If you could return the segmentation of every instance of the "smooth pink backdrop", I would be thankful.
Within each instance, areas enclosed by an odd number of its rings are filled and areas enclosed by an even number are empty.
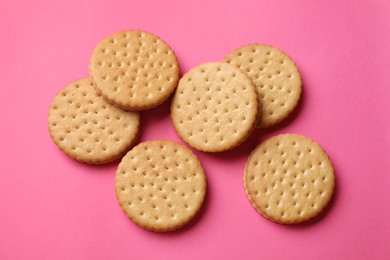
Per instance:
[[[117,1],[0,1],[0,120],[0,259],[390,259],[390,2],[386,1],[292,0],[240,1]],[[52,142],[47,129],[47,111],[52,98],[67,82],[88,75],[88,62],[94,46],[105,36],[118,30],[135,28],[150,31],[164,38],[177,53],[183,73],[199,63],[221,59],[226,53],[240,45],[257,42],[269,43],[279,47],[291,55],[300,68],[304,84],[304,96],[296,113],[284,125],[265,131],[255,131],[247,142],[233,151],[217,154],[207,154],[196,151],[206,170],[209,188],[205,206],[195,223],[182,230],[166,234],[148,232],[136,226],[122,212],[116,201],[113,185],[117,162],[104,166],[90,166],[79,163],[62,154]],[[311,137],[322,145],[329,154],[335,166],[337,182],[336,194],[325,214],[307,224],[292,226],[275,224],[260,216],[248,202],[243,188],[242,175],[245,162],[251,150],[262,140],[280,133],[298,133]],[[158,108],[142,113],[143,130],[139,141],[164,138],[180,141],[171,124],[168,102]]]

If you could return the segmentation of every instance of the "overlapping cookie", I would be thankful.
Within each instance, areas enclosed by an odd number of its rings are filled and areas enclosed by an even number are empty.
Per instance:
[[[257,127],[264,128],[273,126],[279,123],[288,117],[296,107],[300,98],[302,90],[302,83],[299,71],[295,63],[286,53],[279,49],[270,45],[262,44],[252,44],[237,48],[228,54],[224,59],[225,62],[237,66],[249,76],[256,88],[262,105],[261,111],[258,122]]]
[[[248,76],[235,66],[220,62],[209,62],[197,66],[186,73],[180,80],[174,97],[171,104],[171,116],[173,124],[177,132],[182,139],[196,149],[207,152],[219,152],[229,150],[237,146],[247,139],[255,127],[259,111],[259,105],[256,90]]]
[[[90,62],[90,72],[91,78],[98,92],[111,103],[122,108],[132,110],[143,110],[152,108],[167,100],[176,87],[179,76],[179,67],[177,59],[172,49],[159,37],[148,32],[136,30],[128,30],[114,33],[103,39],[94,49]]]
[[[116,159],[128,151],[135,142],[138,136],[140,129],[140,117],[138,112],[130,111],[126,111],[110,104],[96,92],[89,78],[83,78],[75,81],[65,86],[54,98],[50,106],[48,117],[48,124],[50,135],[57,146],[65,153],[71,157],[85,163],[96,164],[106,163]]]

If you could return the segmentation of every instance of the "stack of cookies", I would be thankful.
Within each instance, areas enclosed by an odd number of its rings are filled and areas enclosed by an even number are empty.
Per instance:
[[[260,44],[247,45],[232,51],[220,61],[203,63],[191,69],[180,78],[178,61],[172,49],[158,36],[142,31],[130,30],[115,33],[102,40],[93,51],[90,61],[90,76],[73,82],[64,87],[54,98],[49,110],[49,132],[56,145],[69,156],[84,163],[101,164],[122,158],[116,174],[115,190],[119,204],[130,219],[145,229],[161,232],[174,230],[191,221],[201,209],[206,193],[206,177],[199,159],[185,146],[170,140],[154,140],[141,143],[134,147],[141,128],[139,111],[156,107],[165,101],[174,93],[171,105],[171,117],[176,132],[191,147],[204,152],[222,152],[235,148],[247,139],[255,128],[264,128],[274,126],[287,118],[298,104],[302,90],[302,83],[299,71],[293,60],[284,52],[270,45]],[[250,201],[256,210],[271,221],[288,224],[303,222],[319,214],[328,203],[333,193],[335,182],[333,167],[324,150],[316,143],[308,138],[291,133],[271,138],[261,143],[250,155],[244,171],[244,186]]]

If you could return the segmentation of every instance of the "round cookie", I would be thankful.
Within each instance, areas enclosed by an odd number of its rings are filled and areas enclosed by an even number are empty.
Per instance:
[[[140,226],[146,229],[159,232],[171,231],[181,227],[193,219],[200,209],[203,203],[206,192],[206,178],[201,164],[196,156],[187,148],[175,142],[166,140],[154,140],[141,143],[135,147],[124,156],[116,172],[115,185],[116,196],[120,205],[127,216]]]
[[[99,43],[94,50],[90,62],[90,74],[95,86],[99,93],[111,103],[122,108],[132,110],[142,110],[152,108],[164,102],[174,90],[177,84],[179,77],[179,67],[177,59],[172,49],[161,39],[157,36],[147,32],[135,30],[117,32],[108,36]]]
[[[65,153],[71,157],[85,163],[96,164],[100,164],[109,162],[123,155],[134,143],[138,135],[140,127],[140,117],[138,112],[129,112],[113,106],[103,99],[95,90],[89,78],[83,78],[75,81],[65,86],[54,98],[49,108],[48,121],[48,126],[51,137],[57,146]]]
[[[259,144],[251,154],[246,164],[244,176],[244,184],[247,195],[253,206],[265,217],[275,222],[286,224],[293,224],[306,221],[316,216],[323,210],[330,200],[334,192],[335,182],[334,170],[331,162],[326,153],[319,144],[306,137],[293,134],[283,134],[271,138]]]
[[[262,108],[257,126],[263,128],[274,126],[289,116],[297,105],[301,95],[302,87],[302,83],[299,71],[295,63],[286,53],[275,47],[263,44],[252,44],[237,48],[227,55],[223,60],[228,63],[236,66],[248,74],[256,88],[260,98]]]
[[[180,79],[178,86],[171,104],[171,117],[176,131],[183,140],[196,149],[207,152],[219,152],[228,150],[235,147],[247,139],[255,126],[259,111],[259,103],[255,88],[247,75],[235,66],[220,62],[210,62],[199,65],[188,72]]]

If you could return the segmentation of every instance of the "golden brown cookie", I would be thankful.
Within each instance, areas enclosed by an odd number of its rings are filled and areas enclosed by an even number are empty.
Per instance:
[[[96,47],[93,52],[90,62],[90,74],[96,88],[109,102],[124,109],[137,110],[150,109],[164,102],[174,90],[177,84],[179,77],[179,67],[177,59],[173,51],[162,39],[157,36],[147,32],[135,30],[115,32],[102,40]]]
[[[331,162],[326,153],[319,144],[306,137],[294,134],[283,134],[268,139],[257,146],[250,156],[246,164],[244,176],[244,183],[247,195],[253,206],[265,217],[273,221],[285,224],[294,224],[309,220],[317,215],[323,210],[330,200],[334,192],[335,182],[334,170]]]
[[[256,91],[251,81],[246,74],[236,67],[227,63],[215,62],[209,62],[197,66],[185,74],[180,80],[171,105],[171,117],[176,131],[183,140],[196,149],[207,152],[219,152],[228,150],[235,147],[246,140],[256,125],[259,109],[259,105]]]
[[[138,112],[129,112],[116,107],[110,104],[99,95],[94,88],[89,78],[84,78],[75,81],[65,86],[54,98],[50,106],[48,118],[48,124],[50,135],[57,146],[65,153],[73,158],[86,163],[95,164],[100,164],[109,162],[123,155],[134,143],[138,135],[140,127],[140,117]]]
[[[302,87],[302,83],[299,71],[295,63],[286,53],[275,47],[263,44],[252,44],[237,48],[227,55],[224,59],[225,62],[236,66],[248,74],[256,88],[260,98],[262,108],[257,126],[262,128],[274,126],[289,116],[297,105],[301,95]]]
[[[124,156],[120,164],[116,173],[115,187],[116,195],[120,205],[127,216],[140,226],[146,229],[154,231],[162,232],[174,230],[181,227],[193,219],[200,209],[203,203],[206,192],[206,178],[201,164],[197,158],[190,150],[175,142],[166,140],[156,140],[144,142],[135,147]]]

